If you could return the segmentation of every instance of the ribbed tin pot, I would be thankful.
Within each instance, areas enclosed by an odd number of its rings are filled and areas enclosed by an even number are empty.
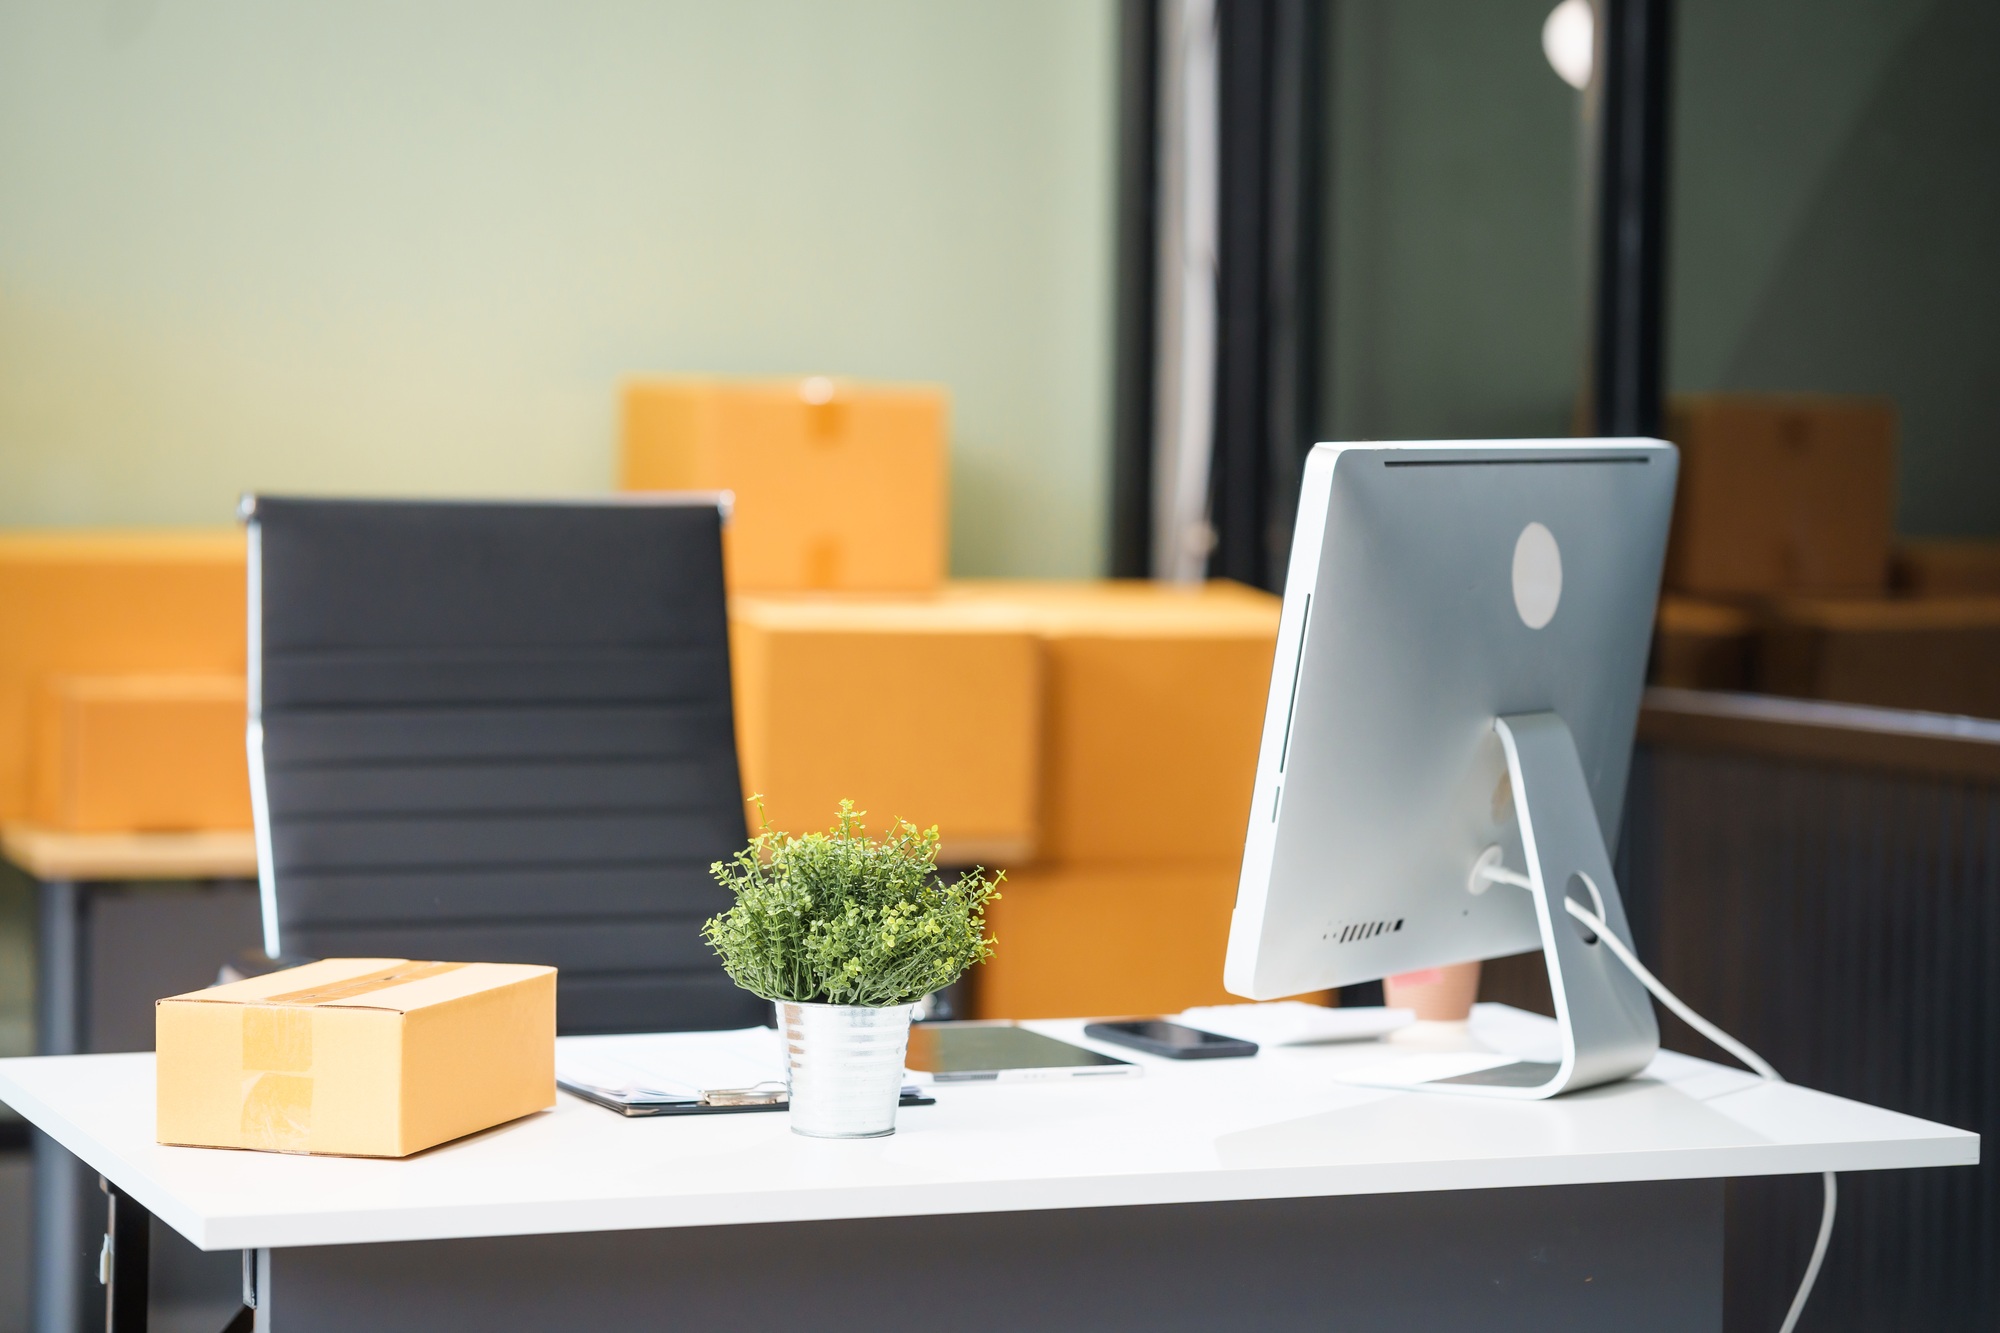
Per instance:
[[[904,1065],[913,1005],[874,1007],[811,1003],[777,1002],[777,1023],[785,1044],[790,1123],[794,1134],[826,1138],[868,1138],[893,1134],[905,1069]]]

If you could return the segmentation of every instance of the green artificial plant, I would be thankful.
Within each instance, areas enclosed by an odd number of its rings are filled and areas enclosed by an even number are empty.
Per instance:
[[[978,868],[949,883],[936,870],[939,833],[901,820],[880,840],[869,838],[851,801],[842,800],[835,825],[827,832],[793,837],[764,827],[732,860],[711,866],[715,879],[734,894],[734,906],[704,924],[703,934],[731,978],[744,989],[768,1000],[880,1007],[911,1003],[954,982],[967,967],[990,958],[994,941],[985,934],[984,912],[1005,874],[986,880]]]

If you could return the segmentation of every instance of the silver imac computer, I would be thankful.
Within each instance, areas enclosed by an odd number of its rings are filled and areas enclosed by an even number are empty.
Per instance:
[[[1561,1036],[1560,1061],[1515,1061],[1422,1084],[1439,1091],[1535,1099],[1626,1077],[1647,1066],[1659,1044],[1647,990],[1564,905],[1569,898],[1630,942],[1611,867],[1678,469],[1672,445],[1640,439],[1317,445],[1305,466],[1248,834],[1224,973],[1228,990],[1258,1000],[1453,963],[1542,950]]]

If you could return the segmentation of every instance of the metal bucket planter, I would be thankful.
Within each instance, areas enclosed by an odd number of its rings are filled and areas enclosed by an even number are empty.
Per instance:
[[[825,1138],[869,1138],[894,1134],[913,1005],[874,1007],[811,1003],[777,1002],[777,1020],[785,1044],[790,1123],[794,1134]]]

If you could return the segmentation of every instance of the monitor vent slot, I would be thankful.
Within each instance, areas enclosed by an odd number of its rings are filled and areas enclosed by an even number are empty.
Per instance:
[[[1404,919],[1383,919],[1372,921],[1343,923],[1327,931],[1322,938],[1341,944],[1362,942],[1376,938],[1384,934],[1402,930]]]

